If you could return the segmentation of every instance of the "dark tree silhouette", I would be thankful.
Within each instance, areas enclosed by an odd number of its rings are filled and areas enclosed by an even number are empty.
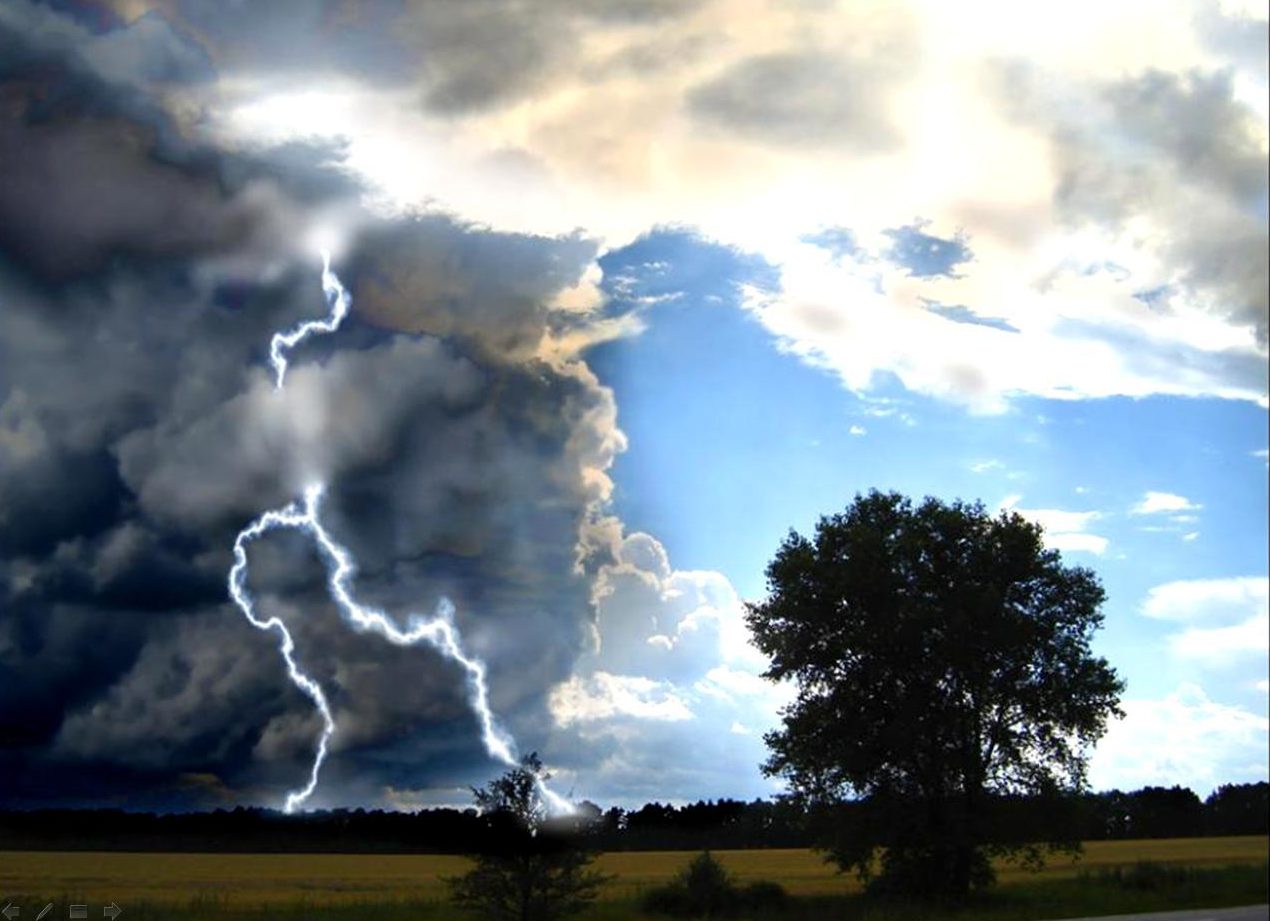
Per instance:
[[[536,754],[529,754],[522,763],[480,789],[473,788],[476,804],[489,829],[484,848],[473,856],[475,867],[463,876],[447,879],[453,901],[486,917],[511,921],[549,921],[584,909],[608,878],[589,867],[595,853],[584,846],[583,824],[595,821],[596,808],[573,816],[551,817],[544,799],[541,784],[549,778]]]
[[[918,507],[899,494],[874,492],[857,497],[844,513],[820,519],[813,540],[791,532],[766,570],[769,598],[749,607],[747,619],[758,646],[772,658],[767,678],[795,680],[799,695],[785,711],[783,728],[767,735],[772,754],[764,770],[787,777],[795,795],[831,818],[821,839],[831,858],[879,887],[955,899],[993,881],[989,858],[996,853],[1038,864],[1046,848],[1078,848],[1070,828],[1033,829],[1030,841],[994,832],[994,802],[1005,796],[1058,798],[1085,788],[1087,747],[1103,733],[1124,686],[1112,668],[1089,650],[1105,592],[1091,570],[1063,566],[1057,553],[1043,548],[1040,528],[1009,512],[992,518],[981,505],[927,499]],[[877,877],[873,870],[877,847],[885,847]]]
[[[1205,829],[1208,834],[1219,835],[1267,834],[1268,820],[1270,816],[1270,783],[1262,781],[1255,784],[1220,785],[1205,801]]]

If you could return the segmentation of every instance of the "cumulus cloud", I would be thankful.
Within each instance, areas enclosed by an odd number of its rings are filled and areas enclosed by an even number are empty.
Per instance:
[[[726,775],[756,796],[771,792],[777,786],[759,779],[757,768],[766,755],[760,735],[775,725],[779,707],[790,699],[791,688],[772,684],[760,676],[767,662],[749,642],[741,601],[728,581],[720,573],[674,570],[662,544],[649,535],[638,532],[622,536],[612,563],[601,568],[597,581],[597,649],[579,658],[574,675],[551,691],[550,707],[557,730],[551,744],[565,774],[595,792],[632,803],[651,798],[692,799],[698,790],[716,788]],[[747,765],[749,781],[737,778],[736,765]],[[690,750],[694,756],[686,761],[673,753]]]
[[[1131,509],[1132,513],[1138,515],[1149,515],[1163,513],[1174,513],[1195,511],[1201,509],[1202,505],[1197,504],[1183,496],[1166,492],[1152,491],[1147,491],[1143,496],[1142,500]]]
[[[1169,647],[1175,656],[1211,668],[1231,665],[1251,659],[1259,663],[1262,670],[1270,644],[1270,579],[1263,576],[1173,581],[1151,588],[1141,606],[1141,613],[1151,618],[1186,625],[1169,636]]]
[[[1258,611],[1264,612],[1270,604],[1270,581],[1264,576],[1250,576],[1212,579],[1178,580],[1159,585],[1150,589],[1142,605],[1142,613],[1150,617],[1170,621],[1190,622],[1223,619]]]
[[[1270,730],[1270,720],[1243,708],[1216,702],[1197,684],[1184,684],[1160,699],[1129,699],[1122,702],[1125,718],[1111,723],[1107,735],[1099,742],[1090,760],[1090,779],[1095,788],[1133,789],[1149,784],[1186,786],[1203,796],[1221,784],[1264,780],[1267,769],[1267,735]]]
[[[1075,511],[1042,508],[1038,509],[1023,508],[1018,505],[1022,497],[1011,495],[1000,503],[999,509],[1013,511],[1044,528],[1044,540],[1047,547],[1064,552],[1086,552],[1098,555],[1104,554],[1109,544],[1108,538],[1088,532],[1089,525],[1103,516],[1097,511]]]
[[[1220,627],[1200,628],[1190,627],[1171,637],[1170,643],[1175,655],[1214,666],[1252,655],[1260,655],[1263,659],[1270,648],[1270,618],[1263,613],[1249,618],[1239,623]]]
[[[615,675],[597,670],[586,679],[575,676],[554,688],[550,696],[549,707],[557,725],[564,727],[577,723],[589,723],[619,716],[640,720],[677,721],[693,719],[693,714],[683,700],[675,693],[673,685],[638,676]]]

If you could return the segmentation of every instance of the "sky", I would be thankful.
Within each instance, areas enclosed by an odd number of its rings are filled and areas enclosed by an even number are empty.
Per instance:
[[[449,598],[465,649],[485,663],[492,712],[522,752],[539,751],[563,794],[607,805],[775,795],[782,786],[759,769],[791,687],[772,684],[744,626],[744,603],[765,597],[764,568],[791,529],[804,534],[870,488],[973,501],[1034,520],[1066,563],[1095,569],[1108,593],[1094,647],[1125,679],[1124,713],[1089,755],[1094,789],[1183,784],[1197,791],[1268,778],[1267,365],[1267,22],[1264,4],[1191,0],[1061,4],[720,0],[196,2],[192,0],[11,0],[0,8],[0,807],[91,805],[170,810],[278,804],[306,778],[323,721],[290,680],[275,640],[244,620],[226,591],[235,535],[256,516],[326,482],[323,523],[358,561],[357,594],[404,622]],[[458,805],[503,767],[484,750],[461,668],[428,646],[395,647],[342,623],[311,540],[279,533],[252,544],[250,586],[261,612],[288,625],[300,664],[326,691],[337,728],[309,807]],[[344,325],[293,350],[285,388],[274,389],[270,336],[324,313],[321,249],[353,299]]]

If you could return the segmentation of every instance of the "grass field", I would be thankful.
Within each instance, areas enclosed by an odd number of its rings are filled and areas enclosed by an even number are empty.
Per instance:
[[[357,907],[366,908],[365,917],[391,917],[393,906],[405,913],[401,917],[445,917],[443,877],[463,872],[468,863],[460,857],[421,855],[172,854],[75,852],[0,852],[0,900],[21,896],[27,906],[45,898],[63,904],[71,898],[98,906],[117,901],[132,918],[173,916],[172,909],[180,909],[182,917],[246,916],[250,910],[269,908],[273,913],[315,918],[314,906],[346,907],[339,917],[358,917]],[[1012,893],[1074,890],[1082,873],[1086,880],[1103,869],[1146,861],[1161,864],[1215,868],[1265,864],[1268,848],[1265,836],[1104,842],[1090,842],[1080,861],[1054,860],[1038,875],[1005,866],[1000,869],[1001,891],[1008,905]],[[837,874],[814,853],[806,850],[718,851],[715,856],[742,882],[764,879],[779,881],[792,895],[808,897],[808,904],[841,898],[859,889],[854,878]],[[641,891],[669,880],[688,862],[694,852],[614,852],[600,857],[599,868],[615,875],[592,918],[640,918],[633,906]]]

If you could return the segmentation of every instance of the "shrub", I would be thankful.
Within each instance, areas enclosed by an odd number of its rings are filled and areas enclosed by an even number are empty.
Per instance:
[[[773,881],[762,880],[748,884],[741,892],[741,903],[747,909],[758,911],[767,911],[782,908],[788,901],[787,893],[781,885]]]
[[[785,890],[777,882],[757,881],[739,889],[722,865],[707,851],[695,857],[669,884],[648,891],[642,899],[642,907],[645,911],[681,918],[730,918],[749,910],[768,911],[782,906],[786,900]]]
[[[1192,883],[1200,874],[1199,868],[1164,864],[1148,861],[1140,861],[1132,865],[1101,868],[1092,878],[1098,883],[1115,888],[1135,891],[1150,892],[1174,890]]]

